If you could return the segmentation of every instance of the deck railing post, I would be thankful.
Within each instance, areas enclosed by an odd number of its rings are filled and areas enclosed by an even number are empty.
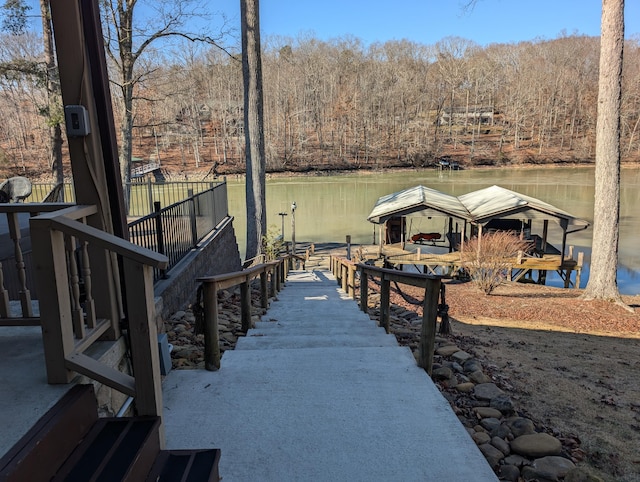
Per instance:
[[[383,273],[381,277],[380,302],[380,325],[384,328],[387,333],[389,333],[389,324],[390,312],[389,314],[390,306],[390,281]]]
[[[342,263],[341,268],[341,286],[342,290],[346,293],[348,292],[348,269],[346,265]]]
[[[276,298],[277,296],[277,280],[278,264],[271,266],[270,273],[271,297]]]
[[[204,358],[206,370],[213,371],[220,369],[220,350],[218,326],[217,284],[214,282],[204,282],[203,287],[204,311],[205,316],[204,331],[204,341],[205,349]]]
[[[281,290],[281,283],[283,268],[284,261],[281,259],[276,267],[275,266],[274,273],[276,285],[276,292],[280,292]]]
[[[368,276],[366,272],[363,268],[360,268],[360,308],[364,313],[368,313]]]
[[[133,372],[135,379],[135,401],[137,414],[144,416],[162,416],[162,393],[157,331],[155,321],[155,306],[153,286],[153,267],[127,258],[123,258],[123,268],[126,284],[125,282]],[[161,424],[160,443],[164,445],[164,429]]]
[[[428,281],[426,287],[423,308],[423,315],[419,348],[419,366],[427,371],[430,376],[432,374],[433,358],[435,346],[436,326],[438,307],[438,300],[440,289],[441,279],[433,279]]]
[[[266,266],[260,274],[260,282],[261,302],[261,306],[264,310],[268,308],[268,282],[267,278],[268,272],[268,268],[267,270]]]
[[[31,233],[36,280],[38,289],[44,350],[48,382],[52,384],[62,384],[69,383],[76,374],[65,367],[65,359],[74,349],[74,338],[72,326],[72,312],[70,292],[65,255],[64,233],[58,231],[50,230],[46,221],[31,219]]]
[[[349,292],[348,293],[354,300],[356,299],[355,286],[355,265],[351,264],[349,264],[347,268],[348,268],[348,288]]]
[[[189,204],[188,202],[189,210],[189,216],[191,229],[192,239],[192,247],[196,246],[198,239],[197,224],[196,215],[198,210],[196,208],[196,199],[193,194],[193,189],[188,189],[188,194]]]
[[[249,282],[247,278],[245,281],[241,283],[241,330],[246,334],[251,327],[251,292]]]

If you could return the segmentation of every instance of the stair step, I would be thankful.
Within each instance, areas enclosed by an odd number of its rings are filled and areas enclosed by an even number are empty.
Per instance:
[[[119,481],[126,481],[137,482],[144,479],[150,470],[159,451],[159,437],[160,417],[137,417],[135,418],[109,418],[99,419],[69,458],[65,462],[52,481],[86,481],[93,480],[98,482]]]
[[[85,436],[98,419],[96,408],[97,404],[92,385],[75,385],[50,409],[37,422],[6,454],[0,461],[0,480],[10,482],[50,480],[60,465],[76,447],[79,440]]]
[[[148,482],[172,482],[176,481],[187,482],[217,482],[220,480],[218,467],[221,453],[220,449],[207,449],[203,450],[173,450],[161,451],[156,460],[146,480]]]
[[[299,334],[301,335],[263,336],[249,336],[239,338],[235,350],[290,349],[322,348],[327,347],[350,347],[354,348],[369,347],[399,346],[394,335],[377,334],[363,335],[344,334],[330,335],[313,335]]]

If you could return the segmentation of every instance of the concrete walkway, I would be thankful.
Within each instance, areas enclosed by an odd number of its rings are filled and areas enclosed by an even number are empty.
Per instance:
[[[167,448],[221,448],[220,474],[225,482],[246,481],[409,481],[477,482],[497,480],[491,468],[426,373],[417,367],[409,349],[398,346],[393,336],[387,334],[358,309],[357,304],[346,297],[327,270],[291,272],[284,289],[258,325],[239,341],[235,350],[224,353],[220,371],[184,370],[170,372],[163,384]]]

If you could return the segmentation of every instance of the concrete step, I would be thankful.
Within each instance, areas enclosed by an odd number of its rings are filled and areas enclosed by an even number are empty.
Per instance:
[[[238,350],[225,353],[221,369],[216,372],[185,370],[170,372],[165,383],[165,410],[168,415],[166,427],[168,448],[194,445],[204,441],[221,449],[220,474],[228,481],[324,480],[375,481],[405,480],[462,481],[496,481],[495,476],[477,447],[425,372],[417,367],[410,351],[402,347],[360,348],[347,349],[335,347],[309,350]]]
[[[414,480],[486,482],[498,480],[480,451],[427,374],[417,366],[413,354],[358,309],[357,305],[342,292],[327,271],[292,271],[283,289],[256,327],[239,339],[236,349],[224,352],[219,371],[172,370],[164,382],[167,448],[206,444],[221,448],[220,475],[227,481],[371,481]]]
[[[365,334],[329,334],[325,335],[319,334],[315,335],[301,334],[297,335],[293,334],[274,336],[266,335],[251,335],[239,338],[235,350],[276,349],[302,349],[336,347],[383,347],[398,346],[395,336],[391,335]]]

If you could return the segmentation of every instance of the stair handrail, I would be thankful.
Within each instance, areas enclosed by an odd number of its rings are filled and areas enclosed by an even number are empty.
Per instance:
[[[353,298],[356,299],[356,292],[355,271],[359,271],[359,300],[360,308],[364,313],[368,313],[369,284],[367,280],[377,278],[380,284],[380,324],[389,334],[390,302],[390,283],[392,282],[425,288],[425,294],[423,304],[423,312],[417,364],[431,375],[433,366],[433,359],[435,348],[436,325],[440,290],[442,280],[441,276],[407,272],[378,267],[362,263],[355,263],[340,256],[333,255],[331,259],[331,267],[338,284],[342,284],[343,290],[353,293]]]
[[[241,285],[241,330],[246,333],[251,327],[251,299],[250,282],[260,276],[260,295],[261,307],[266,310],[270,297],[276,297],[287,275],[289,267],[289,260],[293,255],[283,255],[274,260],[263,263],[244,270],[228,273],[197,278],[198,282],[202,283],[204,306],[204,335],[205,351],[204,355],[205,369],[212,371],[219,370],[221,356],[219,339],[218,320],[218,309],[217,294],[219,290]],[[270,293],[268,287],[270,283],[271,288]]]
[[[155,320],[155,306],[153,288],[153,268],[165,269],[168,260],[165,256],[134,244],[81,222],[88,217],[97,213],[96,206],[74,206],[55,212],[42,214],[31,219],[32,244],[37,276],[45,358],[49,383],[70,383],[78,372],[134,398],[138,415],[162,416],[161,379]],[[120,278],[114,275],[117,255],[119,256],[124,288],[132,362],[133,376],[102,364],[83,352],[93,343],[105,335],[114,340],[119,336],[120,310],[118,301],[109,287],[119,282]],[[72,312],[78,307],[69,280],[79,275],[68,260],[74,252],[68,249],[70,238],[74,248],[78,244],[85,251],[81,259],[88,264],[91,258],[91,284],[99,288],[95,309],[102,322],[91,327],[89,308],[85,307],[84,316],[79,319]],[[82,271],[89,274],[90,266],[82,266]]]

